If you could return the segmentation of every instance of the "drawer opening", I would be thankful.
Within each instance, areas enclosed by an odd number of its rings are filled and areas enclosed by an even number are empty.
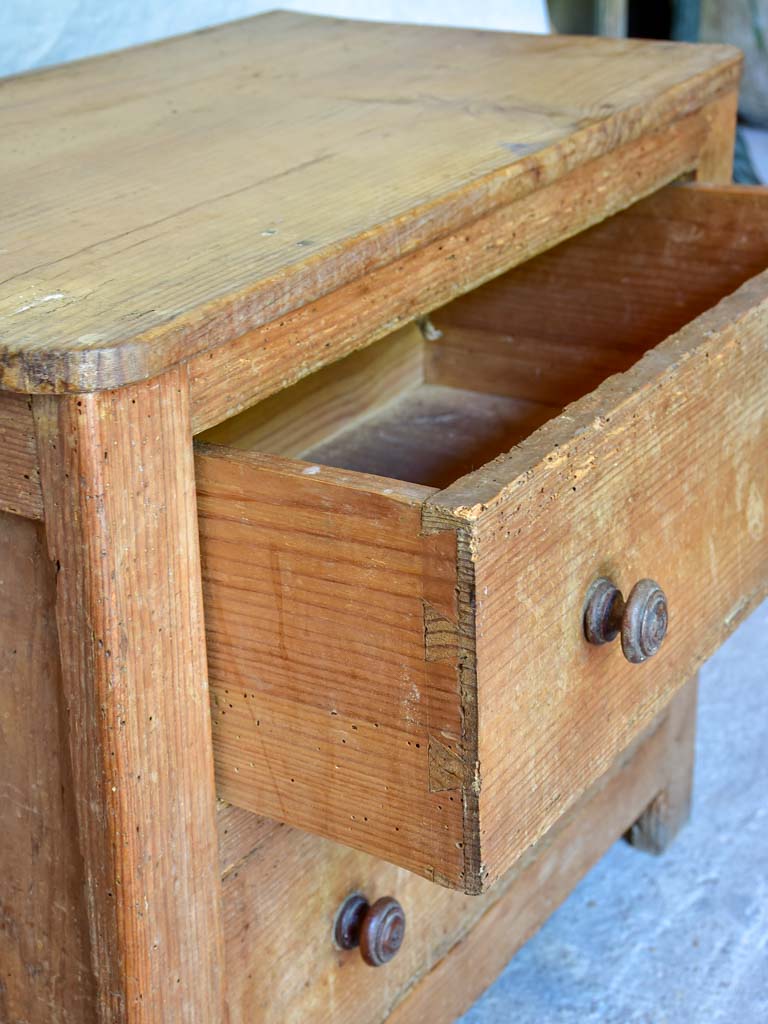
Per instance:
[[[515,387],[486,387],[484,380],[470,378],[463,384],[454,364],[445,368],[437,354],[445,337],[428,319],[407,326],[321,370],[206,433],[201,439],[233,447],[295,458],[317,464],[440,488],[512,447],[561,410],[557,405],[515,395]]]
[[[714,189],[709,203],[706,186],[669,188],[501,276],[416,322],[310,375],[203,435],[203,440],[442,489],[511,448],[612,375],[629,369],[642,355],[760,271],[768,261],[768,230],[764,203],[751,205],[740,190]]]

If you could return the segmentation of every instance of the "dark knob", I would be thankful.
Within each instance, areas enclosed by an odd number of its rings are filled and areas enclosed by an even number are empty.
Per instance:
[[[601,577],[592,584],[587,595],[584,617],[584,630],[587,640],[594,644],[603,644],[612,641],[620,632],[623,654],[631,663],[641,663],[657,653],[666,635],[668,624],[667,600],[660,586],[651,579],[642,579],[635,584],[625,602],[621,591],[608,579]]]
[[[402,906],[393,897],[382,897],[371,906],[362,895],[355,893],[346,899],[337,912],[334,928],[334,940],[341,949],[349,950],[359,946],[364,961],[371,966],[380,966],[391,960],[402,946],[405,930],[405,916]]]

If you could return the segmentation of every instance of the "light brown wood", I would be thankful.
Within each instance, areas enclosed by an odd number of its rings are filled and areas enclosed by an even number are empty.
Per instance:
[[[739,103],[739,93],[735,90],[709,104],[705,115],[709,123],[706,141],[699,155],[694,175],[698,182],[717,184],[727,184],[732,182],[736,123]]]
[[[768,203],[764,189],[739,186],[689,185],[667,188],[598,225],[433,313],[432,323],[441,336],[427,347],[426,379],[432,383],[480,390],[543,402],[559,409],[597,387],[608,375],[628,370],[649,347],[668,337],[768,265]]]
[[[279,825],[225,878],[223,887],[228,976],[227,998],[230,1024],[303,1024],[310,1021],[377,1024],[448,1024],[474,1001],[523,942],[538,928],[609,845],[621,835],[677,769],[670,761],[672,721],[683,717],[691,701],[685,697],[681,708],[677,700],[633,749],[627,752],[537,847],[487,895],[472,898],[447,890],[374,858]],[[330,940],[335,912],[345,896],[357,889],[373,899],[392,894],[403,904],[407,917],[405,943],[395,959],[374,973],[363,963],[358,950],[340,952]]]
[[[15,142],[4,154],[0,182],[6,219],[0,274],[2,387],[22,391],[84,391],[113,387],[146,378],[314,301],[531,193],[610,153],[671,126],[736,88],[741,56],[727,46],[687,47],[649,41],[536,36],[338,21],[287,13],[274,13],[185,37],[4,81],[0,132]],[[612,169],[624,170],[606,195],[593,188],[594,220],[617,208],[616,193],[625,192],[624,203],[696,165],[702,138],[690,153],[665,164],[663,152],[645,184],[625,152]],[[585,225],[574,201],[565,234]],[[512,264],[512,255],[497,255],[487,275]]]
[[[34,519],[42,519],[42,498],[40,489],[36,439],[30,401],[27,397],[0,393],[0,511],[8,512]]]
[[[395,399],[424,381],[424,339],[417,324],[410,324],[393,334],[326,367],[200,435],[198,440],[236,448],[299,457],[318,443],[327,441],[340,431],[353,428],[359,420],[387,407]]]
[[[768,495],[765,327],[768,310],[768,275],[764,272],[660,344],[624,373],[608,379],[504,455],[441,491],[313,463],[223,449],[200,449],[197,464],[210,658],[216,701],[214,743],[221,794],[231,802],[382,856],[445,884],[476,893],[502,875],[590,785],[765,592],[768,576],[764,508]],[[566,308],[579,289],[564,282],[562,323],[577,345],[593,334],[598,349],[623,334],[620,318],[608,332],[626,275],[634,291],[647,279],[655,297],[631,302],[648,345],[717,297],[715,268],[699,286],[697,260],[704,257],[699,224],[712,224],[723,268],[721,283],[727,289],[763,259],[768,193],[726,188],[719,216],[712,216],[718,190],[676,188],[619,217],[599,244],[585,235],[585,273],[608,264],[614,243],[618,268],[611,303],[597,285],[594,315],[586,293],[583,336]],[[591,648],[582,635],[583,602],[589,585],[597,575],[611,575],[626,594],[640,576],[656,576],[670,597],[672,626],[664,648],[654,660],[638,668],[623,660],[619,647]],[[375,429],[396,405],[350,427],[350,445],[363,438],[366,455],[397,462],[398,448]],[[524,301],[509,303],[525,322],[527,301],[539,308],[537,292],[523,267],[506,278],[513,295],[520,274]],[[560,323],[553,275],[538,270],[553,316]],[[505,306],[502,282],[490,286],[497,315]],[[512,337],[509,388],[520,375]],[[635,240],[636,260],[622,253],[628,234]],[[675,265],[683,271],[672,289],[663,284]],[[441,444],[440,431],[427,435],[426,447]],[[566,266],[579,267],[575,241]],[[550,400],[564,399],[559,377]],[[627,326],[636,359],[641,343]],[[546,347],[541,380],[550,372]],[[453,441],[442,436],[449,459]]]
[[[96,1024],[96,995],[91,963],[82,860],[78,846],[67,734],[67,714],[61,691],[55,611],[55,573],[49,561],[41,525],[0,512],[0,764],[0,872],[0,1019],[4,1022],[51,1022],[57,1024]]]
[[[320,370],[197,437],[201,442],[288,456],[323,465],[418,482],[434,487],[444,486],[523,438],[557,411],[536,403],[493,394],[486,397],[457,387],[434,386],[425,376],[425,364],[431,347],[417,324],[412,324]]]
[[[768,265],[768,201],[765,190],[740,186],[689,185],[667,188],[435,312],[431,320],[442,336],[428,346],[426,379],[434,383],[491,392],[563,406],[597,387],[609,374],[627,370],[650,347],[676,331]]]
[[[190,358],[193,425],[200,432],[347,353],[371,342],[404,324],[592,225],[695,168],[712,129],[708,106],[660,130],[643,136],[585,164],[547,186],[543,174],[536,190],[516,201],[507,203],[381,268],[367,269],[364,275],[293,311],[249,331],[222,347]]]
[[[458,630],[474,660],[480,722],[476,755],[481,767],[479,820],[474,830],[489,882],[502,874],[562,813],[665,702],[680,680],[690,675],[767,591],[768,549],[765,540],[765,506],[768,500],[768,462],[762,457],[768,438],[764,396],[768,387],[768,272],[755,278],[651,352],[626,374],[613,377],[506,455],[426,501],[425,525],[459,528],[459,581],[465,592]],[[626,662],[616,646],[592,647],[583,641],[582,616],[586,590],[597,576],[610,576],[626,594],[639,577],[658,578],[670,600],[671,632],[660,655],[639,668]]]
[[[430,489],[229,449],[209,447],[197,451],[197,485],[217,779],[220,796],[232,803],[377,852],[387,848],[392,858],[422,873],[460,878],[463,867],[461,794],[443,793],[445,785],[431,779],[435,771],[453,763],[451,749],[460,743],[462,726],[453,666],[440,651],[429,661],[425,653],[424,606],[434,609],[437,619],[454,614],[455,542],[451,536],[420,537],[422,504]]]
[[[48,552],[56,573],[56,616],[62,665],[61,686],[67,710],[78,838],[84,866],[92,961],[96,977],[99,1020],[107,1024],[148,1024],[163,1020],[196,1023],[221,1019],[222,980],[219,879],[210,730],[187,383],[182,370],[166,377],[117,392],[73,398],[48,396],[35,399]]]
[[[220,870],[223,878],[231,872],[269,836],[274,832],[286,827],[281,823],[252,813],[219,800],[217,807],[217,826],[220,860]]]
[[[492,393],[480,393],[462,388],[426,384],[408,390],[385,408],[302,453],[302,458],[318,464],[414,481],[433,487],[445,487],[460,476],[480,466],[527,436],[560,410],[543,404]]]
[[[666,851],[690,817],[692,804],[695,757],[696,718],[698,687],[696,677],[692,683],[685,687],[672,702],[668,728],[666,733],[668,746],[664,756],[668,769],[667,782],[627,832],[626,837],[630,844],[649,853],[660,855]]]
[[[552,913],[599,854],[600,843],[609,840],[616,817],[636,807],[642,793],[650,791],[648,772],[666,787],[675,783],[679,772],[675,737],[692,731],[696,723],[690,711],[696,700],[696,680],[687,684],[671,702],[666,720],[654,737],[640,746],[623,771],[599,787],[599,792],[590,799],[588,795],[578,809],[543,839],[514,871],[490,895],[498,897],[470,932],[452,947],[421,982],[409,989],[386,1021],[390,1024],[450,1024],[468,1008],[504,967],[510,958]]]

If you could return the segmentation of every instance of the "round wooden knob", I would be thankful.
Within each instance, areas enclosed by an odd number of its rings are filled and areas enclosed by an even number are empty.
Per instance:
[[[391,960],[402,946],[405,930],[405,916],[402,906],[393,897],[382,897],[373,904],[364,918],[360,934],[360,949],[364,961],[371,966],[380,966]]]
[[[584,616],[584,631],[588,642],[599,645],[612,641],[620,633],[623,655],[632,663],[641,663],[658,652],[666,635],[668,624],[667,600],[661,587],[653,580],[643,579],[636,583],[625,603],[622,592],[608,579],[601,577],[594,582],[588,592]]]
[[[376,967],[389,962],[402,946],[405,930],[405,916],[402,906],[393,897],[382,897],[372,905],[361,895],[356,893],[348,897],[341,906],[336,916],[334,927],[334,940],[339,947],[346,950],[360,947],[362,958],[368,965]]]

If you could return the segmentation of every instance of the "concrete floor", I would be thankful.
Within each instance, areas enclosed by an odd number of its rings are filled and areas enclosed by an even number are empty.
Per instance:
[[[766,1024],[768,1020],[768,601],[747,620],[701,671],[694,811],[691,821],[665,855],[655,859],[618,842],[541,930],[511,962],[495,983],[461,1020],[461,1024],[731,1024]]]

